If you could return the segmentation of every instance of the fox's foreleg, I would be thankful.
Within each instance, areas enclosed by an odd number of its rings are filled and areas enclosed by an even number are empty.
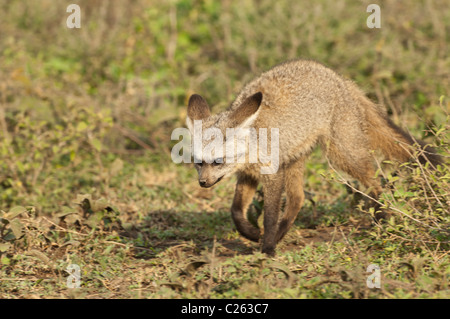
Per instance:
[[[286,205],[284,214],[282,217],[278,227],[277,242],[281,240],[286,234],[291,227],[295,220],[300,210],[304,203],[305,197],[303,186],[304,164],[304,158],[292,164],[286,168],[285,177]]]
[[[246,215],[247,210],[252,201],[258,185],[258,181],[252,177],[248,175],[240,175],[237,182],[235,194],[231,209],[232,217],[238,231],[241,235],[248,239],[253,241],[258,242],[260,238],[260,230],[257,228],[247,220]]]
[[[281,199],[284,188],[284,172],[281,170],[274,175],[268,176],[262,179],[264,195],[264,231],[262,247],[262,252],[270,256],[274,256],[275,252],[275,248],[277,243],[278,223],[281,207]]]

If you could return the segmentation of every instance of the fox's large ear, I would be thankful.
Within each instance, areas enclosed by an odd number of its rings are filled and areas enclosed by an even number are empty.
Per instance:
[[[244,101],[239,107],[234,110],[230,116],[230,120],[232,121],[233,127],[247,127],[253,124],[253,123],[257,117],[259,108],[261,104],[263,97],[262,93],[259,92],[254,94],[246,99]]]
[[[199,95],[197,94],[193,94],[190,98],[188,103],[187,116],[186,123],[189,129],[192,131],[193,129],[194,120],[201,120],[210,117],[211,115],[209,107],[205,99]]]

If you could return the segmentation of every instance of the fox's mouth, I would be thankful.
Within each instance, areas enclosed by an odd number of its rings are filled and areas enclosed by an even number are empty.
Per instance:
[[[199,181],[200,186],[204,188],[208,188],[211,187],[220,181],[221,181],[224,176],[222,176],[216,180],[213,184],[208,184],[205,182],[203,182]]]

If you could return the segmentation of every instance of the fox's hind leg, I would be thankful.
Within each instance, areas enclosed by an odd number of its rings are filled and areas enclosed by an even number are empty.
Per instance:
[[[303,182],[304,166],[305,160],[301,159],[293,164],[286,168],[285,179],[286,203],[285,211],[283,216],[278,226],[277,241],[280,241],[286,234],[294,222],[300,210],[303,205],[305,198],[303,187]]]
[[[260,238],[260,230],[250,223],[245,216],[248,208],[251,203],[257,187],[258,185],[258,181],[252,177],[248,175],[240,175],[237,182],[235,194],[231,209],[232,215],[233,220],[239,233],[248,239],[253,241],[258,242]]]
[[[377,199],[382,190],[381,186],[378,180],[374,178],[375,172],[374,165],[374,161],[370,153],[368,137],[361,127],[358,118],[348,114],[346,114],[344,119],[337,120],[333,126],[332,135],[327,143],[325,142],[328,157],[331,161],[331,164],[342,170],[361,182],[366,187],[370,189],[369,195],[373,198]]]

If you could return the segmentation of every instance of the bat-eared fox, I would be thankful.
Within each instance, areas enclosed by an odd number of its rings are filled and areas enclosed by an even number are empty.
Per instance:
[[[216,115],[211,115],[209,105],[200,95],[194,94],[189,99],[187,113],[187,125],[193,138],[195,166],[198,172],[200,187],[210,187],[226,177],[237,173],[237,184],[231,210],[233,220],[239,233],[247,239],[257,242],[262,241],[262,252],[274,256],[276,245],[285,235],[294,222],[305,200],[303,185],[305,161],[316,145],[320,145],[333,166],[349,174],[369,189],[370,195],[376,199],[382,190],[380,182],[375,177],[373,150],[378,150],[386,158],[407,161],[412,157],[411,145],[417,144],[421,150],[419,159],[423,164],[428,160],[433,167],[441,162],[434,149],[421,140],[415,139],[391,121],[382,107],[372,102],[352,81],[345,79],[332,70],[316,62],[301,60],[295,60],[275,66],[246,85],[228,109]],[[245,217],[259,183],[262,183],[264,198],[263,233]],[[281,213],[281,199],[284,191],[286,195],[285,213]],[[220,147],[211,147],[212,135],[219,139]]]

